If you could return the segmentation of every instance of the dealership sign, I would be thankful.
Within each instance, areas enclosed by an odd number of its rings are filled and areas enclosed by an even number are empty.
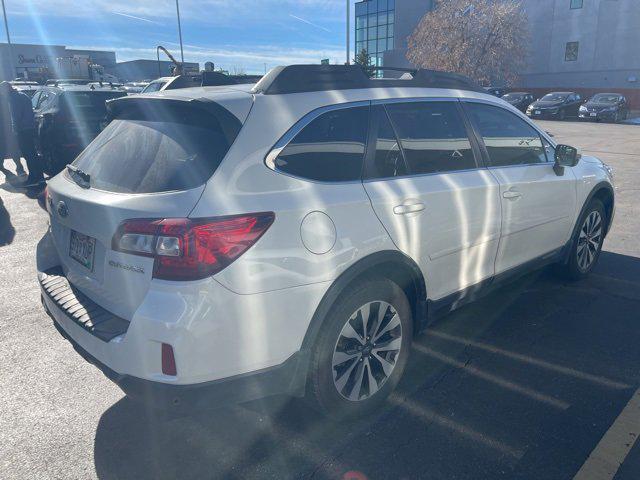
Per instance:
[[[18,54],[18,62],[20,65],[29,64],[47,64],[48,62],[46,57],[39,55],[34,56],[36,57],[28,57],[22,54]]]

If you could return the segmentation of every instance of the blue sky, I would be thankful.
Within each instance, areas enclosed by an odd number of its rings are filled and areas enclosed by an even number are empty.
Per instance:
[[[319,63],[320,58],[329,58],[332,62],[344,62],[346,53],[344,45],[346,6],[345,0],[180,0],[185,61],[212,61],[218,66],[231,70],[242,70],[248,73],[262,73],[265,62],[268,68],[281,64],[294,63]],[[161,43],[177,56],[179,52],[174,0],[5,0],[13,42],[56,44],[79,48],[92,48],[116,51],[118,61],[140,58],[155,58],[155,47]],[[2,28],[2,41],[6,40]]]

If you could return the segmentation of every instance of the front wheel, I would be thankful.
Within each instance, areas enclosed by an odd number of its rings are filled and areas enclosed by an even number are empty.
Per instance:
[[[601,201],[594,198],[580,217],[578,225],[578,229],[575,233],[571,243],[568,261],[558,267],[560,272],[564,277],[575,280],[584,278],[592,271],[596,264],[600,254],[604,240],[606,221],[606,215],[604,207]]]
[[[404,292],[394,283],[385,279],[370,279],[356,285],[350,293],[338,300],[325,319],[322,330],[314,348],[310,367],[307,399],[319,410],[335,418],[355,417],[368,413],[380,406],[396,386],[402,375],[409,356],[412,339],[413,327],[411,308]]]

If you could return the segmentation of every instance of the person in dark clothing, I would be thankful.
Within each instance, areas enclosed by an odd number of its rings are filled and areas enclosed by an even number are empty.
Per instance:
[[[0,109],[1,123],[2,144],[6,153],[13,154],[16,149],[21,152],[26,161],[29,172],[28,178],[23,186],[34,186],[44,182],[43,171],[35,147],[35,120],[30,98],[26,95],[17,91],[7,82],[1,82],[0,87]],[[9,122],[6,121],[8,111]]]
[[[22,165],[19,159],[20,155],[18,149],[17,139],[13,132],[12,125],[10,103],[9,98],[0,93],[0,169],[8,179],[12,178],[12,173],[4,167],[3,163],[6,158],[13,158],[17,168],[19,165],[21,171],[16,168],[16,172],[19,176],[23,172]],[[15,157],[18,157],[18,162],[15,162]],[[4,90],[1,86],[0,90]]]

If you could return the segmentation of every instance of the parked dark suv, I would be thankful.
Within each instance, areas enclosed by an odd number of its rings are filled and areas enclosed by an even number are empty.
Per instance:
[[[105,102],[111,99],[126,96],[126,92],[107,88],[75,85],[66,85],[62,86],[47,86],[38,91],[32,99],[37,126],[37,147],[44,161],[44,171],[52,176],[60,171],[78,155],[97,135],[105,125],[107,112]]]
[[[578,110],[582,102],[582,98],[578,93],[572,92],[552,92],[533,103],[527,108],[526,113],[529,117],[537,119],[551,119],[564,120],[565,118],[578,116]]]
[[[595,95],[579,108],[579,119],[583,120],[600,121],[610,121],[616,123],[622,120],[626,120],[629,114],[629,110],[626,98],[622,95],[614,93],[601,93]]]
[[[525,113],[528,107],[535,101],[535,97],[532,93],[526,92],[511,92],[502,96],[501,98],[506,101],[519,110]]]

